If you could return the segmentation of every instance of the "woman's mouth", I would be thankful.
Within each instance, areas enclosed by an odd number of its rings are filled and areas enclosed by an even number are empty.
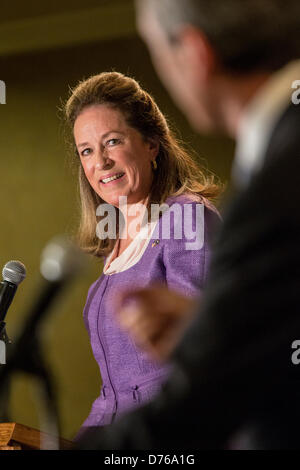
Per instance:
[[[122,178],[125,174],[125,173],[121,172],[123,173],[119,173],[112,175],[110,175],[106,177],[101,179],[100,182],[100,183],[105,184],[105,185],[113,182]]]

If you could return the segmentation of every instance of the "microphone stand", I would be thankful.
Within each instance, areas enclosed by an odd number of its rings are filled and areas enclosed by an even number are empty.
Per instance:
[[[1,386],[0,391],[1,398],[7,394],[6,387],[14,372],[25,372],[37,379],[43,393],[47,419],[52,431],[48,434],[53,434],[59,435],[59,423],[56,393],[53,383],[52,375],[46,365],[41,348],[39,332],[44,315],[52,303],[58,292],[67,282],[55,282],[47,283],[42,295],[30,315],[25,321],[25,327],[11,348],[6,366],[0,368],[0,382]]]
[[[8,379],[4,385],[3,383],[2,394],[0,390],[0,421],[5,422],[9,420],[9,406],[10,386],[10,382]],[[6,364],[7,351],[8,351],[11,344],[12,344],[7,334],[6,329],[6,322],[2,321],[0,323],[0,340],[2,343],[3,350],[1,355],[0,370],[1,372],[1,367],[4,367]]]

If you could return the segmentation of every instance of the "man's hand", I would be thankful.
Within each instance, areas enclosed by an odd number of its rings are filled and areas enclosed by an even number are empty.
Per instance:
[[[161,361],[167,360],[172,353],[193,315],[195,299],[188,298],[174,291],[171,291],[164,286],[159,285],[154,287],[124,292],[119,296],[118,303],[119,320],[122,327],[128,331],[138,346],[149,352],[154,359]]]

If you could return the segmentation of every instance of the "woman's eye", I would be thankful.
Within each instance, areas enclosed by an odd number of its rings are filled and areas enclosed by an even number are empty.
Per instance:
[[[91,153],[91,149],[89,148],[87,148],[83,150],[80,155],[82,156],[86,156],[90,154]]]
[[[106,143],[107,146],[112,146],[117,145],[120,141],[119,139],[113,138],[111,139],[109,139]]]

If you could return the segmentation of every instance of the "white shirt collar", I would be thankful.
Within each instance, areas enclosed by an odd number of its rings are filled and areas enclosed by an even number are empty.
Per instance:
[[[291,102],[293,90],[292,85],[295,80],[300,79],[300,60],[296,60],[287,65],[279,71],[273,74],[269,80],[264,84],[248,105],[243,116],[237,138],[237,145],[235,159],[233,166],[232,175],[235,183],[239,186],[245,186],[248,182],[252,174],[260,170],[263,164],[265,153],[273,130],[282,114]]]
[[[113,250],[108,257],[106,261],[105,265],[103,269],[104,274],[109,275],[115,274],[124,271],[128,269],[137,263],[142,257],[151,239],[157,224],[158,221],[150,222],[143,226],[138,234],[131,242],[125,250],[117,257],[110,261],[113,257],[117,248],[118,240]]]

